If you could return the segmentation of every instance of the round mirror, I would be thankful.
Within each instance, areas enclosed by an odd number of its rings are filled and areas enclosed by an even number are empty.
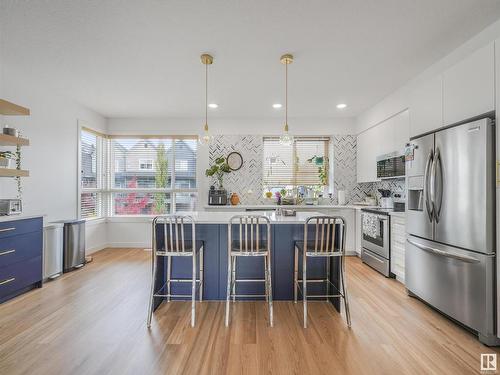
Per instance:
[[[233,171],[239,170],[242,166],[243,162],[243,159],[240,153],[236,152],[231,152],[227,157],[227,163],[230,169]]]

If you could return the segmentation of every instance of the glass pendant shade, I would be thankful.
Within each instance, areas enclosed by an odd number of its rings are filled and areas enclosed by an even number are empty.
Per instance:
[[[288,130],[288,124],[285,124],[284,132],[281,135],[279,139],[279,143],[282,145],[286,146],[290,146],[293,144],[294,140],[294,139],[293,135],[290,134]]]
[[[203,134],[199,136],[198,141],[200,145],[207,145],[211,142],[213,141],[213,137],[209,132],[207,123],[206,125],[205,123],[204,132]]]

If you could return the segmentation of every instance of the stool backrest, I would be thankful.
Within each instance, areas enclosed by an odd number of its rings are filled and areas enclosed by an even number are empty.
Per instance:
[[[252,253],[261,250],[263,245],[266,245],[266,250],[270,251],[271,227],[269,218],[262,215],[235,215],[229,220],[228,229],[228,250],[245,252],[246,253]],[[239,241],[239,248],[235,249],[232,249],[232,245],[233,241]]]
[[[315,252],[344,252],[345,248],[345,232],[346,228],[345,221],[342,217],[336,216],[315,216],[307,218],[304,227],[304,251]],[[338,238],[337,235],[337,228],[338,230]]]
[[[194,219],[188,215],[179,215],[174,214],[170,215],[157,216],[153,220],[153,251],[162,250],[168,252],[189,252],[193,251],[196,242],[195,223]],[[161,246],[161,239],[163,239],[163,246]],[[185,233],[185,228],[188,233]],[[186,229],[185,226],[189,226]]]

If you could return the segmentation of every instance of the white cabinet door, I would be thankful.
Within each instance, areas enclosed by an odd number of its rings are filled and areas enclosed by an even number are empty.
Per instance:
[[[355,250],[359,257],[361,254],[362,240],[361,235],[362,237],[362,230],[361,215],[361,211],[360,209],[356,209],[356,215],[355,213],[356,218],[356,222],[355,223],[356,227],[355,236],[356,236],[355,241],[356,245]]]
[[[445,126],[494,110],[495,106],[495,89],[494,85],[495,81],[494,68],[494,43],[490,44],[476,51],[471,55],[445,71],[443,75],[443,121]]]
[[[409,141],[409,116],[408,109],[371,128],[357,136],[357,183],[378,181],[376,174],[376,160],[378,156],[396,151],[403,152],[405,144]]]
[[[404,283],[405,277],[405,249],[406,239],[405,218],[403,217],[392,215],[391,218],[391,272],[394,273],[399,281]]]
[[[439,128],[443,126],[443,79],[442,75],[438,75],[421,83],[414,88],[410,94],[409,103],[409,136],[414,137]]]
[[[380,143],[378,139],[379,133],[375,127],[369,129],[364,132],[359,134],[357,138],[357,182],[360,183],[377,181],[376,174],[376,160],[379,150]]]

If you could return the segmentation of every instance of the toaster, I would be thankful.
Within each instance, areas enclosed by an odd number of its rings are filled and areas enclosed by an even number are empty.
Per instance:
[[[21,199],[0,199],[0,215],[17,215],[22,213],[22,203]]]

